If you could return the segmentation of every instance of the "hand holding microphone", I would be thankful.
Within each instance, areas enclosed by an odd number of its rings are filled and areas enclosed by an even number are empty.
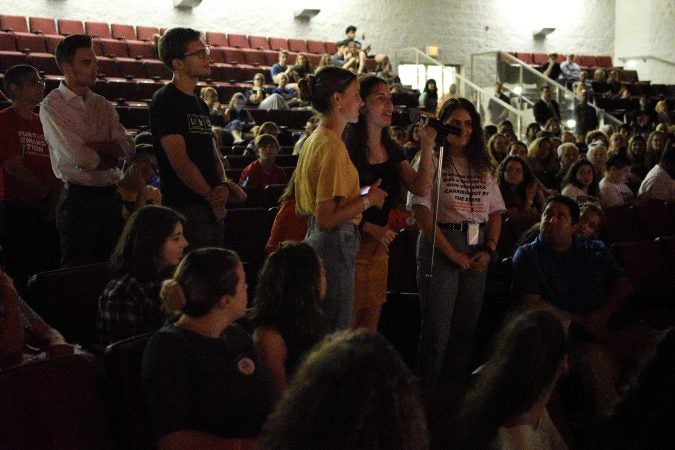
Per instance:
[[[462,130],[461,128],[451,124],[443,124],[435,115],[415,109],[409,113],[409,118],[412,123],[417,123],[421,125],[426,124],[436,130],[439,136],[451,134],[456,135],[462,135]]]

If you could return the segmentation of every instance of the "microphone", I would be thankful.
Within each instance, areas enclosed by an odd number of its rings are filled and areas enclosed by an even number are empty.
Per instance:
[[[462,135],[463,132],[461,128],[457,126],[449,124],[444,124],[433,115],[426,112],[420,111],[416,109],[410,110],[409,118],[412,123],[417,123],[421,124],[424,119],[427,119],[427,124],[432,127],[436,130],[438,134],[445,134]]]

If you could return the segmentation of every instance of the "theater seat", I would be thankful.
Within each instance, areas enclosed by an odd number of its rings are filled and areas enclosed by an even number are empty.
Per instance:
[[[249,48],[263,50],[270,50],[269,42],[268,41],[267,37],[259,36],[249,36]]]
[[[0,51],[0,72],[4,72],[11,67],[15,65],[22,64],[26,64],[26,56],[24,53],[16,51]]]
[[[61,41],[65,38],[64,37],[60,35],[46,35],[45,37],[45,41],[48,53],[53,54],[55,53],[56,47],[60,41]]]
[[[56,25],[53,18],[29,17],[29,24],[30,32],[38,34],[49,35],[57,35]]]
[[[288,43],[286,39],[284,38],[280,38],[270,37],[269,40],[270,49],[278,51],[283,50],[289,50]]]
[[[143,41],[148,41],[152,42],[154,34],[159,34],[160,31],[158,27],[148,26],[137,26],[136,29],[137,35],[137,39]]]
[[[288,42],[288,46],[290,51],[297,52],[302,52],[304,53],[308,51],[307,49],[307,45],[305,40],[297,39],[289,39]]]
[[[111,34],[113,39],[128,40],[136,40],[136,33],[133,25],[123,24],[118,24],[114,23],[110,25],[111,29]]]
[[[154,445],[154,438],[146,405],[144,400],[141,375],[143,353],[146,345],[153,333],[147,333],[110,344],[105,351],[105,361],[107,377],[107,387],[109,411],[118,448],[138,450],[145,449],[152,449]]]
[[[0,449],[67,449],[71,450],[112,449],[113,445],[97,383],[99,365],[89,356],[78,354],[30,364],[0,371],[0,396],[2,403],[0,410]]]
[[[0,30],[4,31],[23,32],[29,32],[25,16],[21,16],[0,14]]]
[[[207,44],[211,46],[218,47],[228,47],[227,39],[225,33],[215,32],[206,32]]]
[[[637,214],[638,219],[646,238],[655,238],[661,236],[675,235],[675,224],[671,218],[665,203],[661,200],[651,200],[636,203],[634,208]]]
[[[69,342],[77,343],[89,349],[95,340],[95,324],[97,315],[98,299],[104,288],[112,276],[110,263],[101,263],[90,265],[63,269],[39,273],[35,275],[29,280],[27,288],[27,301],[49,324],[61,332]]]
[[[228,46],[242,49],[249,48],[249,44],[246,35],[238,34],[228,34]]]
[[[9,51],[13,52],[17,51],[16,40],[14,34],[9,32],[0,32],[0,51]]]
[[[45,53],[32,53],[27,56],[27,63],[35,67],[44,78],[48,77],[62,79],[63,77],[53,55]]]
[[[308,52],[316,54],[321,54],[326,53],[326,50],[324,42],[320,41],[307,40],[307,48]]]
[[[605,241],[609,243],[635,241],[645,238],[638,222],[634,207],[623,205],[604,209],[605,221],[605,225],[602,234]]]
[[[285,184],[273,184],[263,187],[263,206],[270,209],[279,206],[279,199],[286,189],[287,185]]]
[[[99,22],[85,21],[85,30],[88,35],[102,39],[111,39],[111,35],[110,30],[108,23],[103,22]]]
[[[120,57],[127,57],[129,56],[126,42],[109,38],[105,39],[100,39],[103,55],[111,58]]]
[[[257,273],[261,267],[264,259],[264,248],[269,236],[272,223],[266,208],[248,208],[243,208],[229,209],[225,222],[224,247],[234,250],[238,253],[242,261],[248,262],[253,273]],[[248,280],[250,285],[252,280]]]
[[[59,34],[66,36],[74,34],[85,34],[85,30],[82,22],[78,20],[64,19],[57,19],[57,22]]]
[[[133,58],[140,59],[157,59],[154,53],[153,48],[153,44],[149,42],[139,41],[127,41],[128,55]]]
[[[229,168],[234,169],[244,168],[252,162],[254,161],[254,158],[248,156],[236,155],[229,155],[225,157]]]
[[[45,36],[27,33],[15,33],[16,43],[16,48],[20,51],[27,53],[47,53],[47,50],[44,37]]]

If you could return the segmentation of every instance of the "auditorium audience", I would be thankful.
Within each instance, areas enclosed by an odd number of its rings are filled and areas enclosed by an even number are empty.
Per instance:
[[[273,82],[278,84],[279,75],[283,73],[290,77],[295,74],[293,66],[287,63],[288,59],[288,52],[285,50],[281,50],[278,55],[278,62],[273,65],[270,70]]]
[[[656,119],[657,124],[671,125],[672,123],[668,110],[668,106],[665,100],[661,100],[656,103],[655,107]]]
[[[150,127],[155,140],[154,146],[156,151],[161,178],[162,201],[164,205],[174,208],[187,219],[184,232],[191,249],[223,244],[226,202],[242,202],[246,200],[246,194],[237,184],[227,179],[212,134],[209,108],[194,93],[199,78],[210,74],[209,48],[198,31],[187,28],[172,28],[163,34],[159,44],[160,59],[173,73],[172,81],[155,92],[150,107]],[[241,105],[242,111],[245,100],[242,93],[238,93]],[[229,119],[233,119],[229,108],[225,113]]]
[[[245,167],[241,173],[239,182],[242,187],[250,188],[257,187],[261,188],[270,184],[284,184],[288,181],[283,169],[275,163],[276,156],[278,155],[280,148],[278,141],[273,135],[267,134],[261,134],[255,140],[255,150],[257,155],[257,159]]]
[[[519,141],[515,141],[509,145],[509,149],[508,156],[515,156],[519,157],[524,160],[527,160],[528,149],[524,142]]]
[[[488,264],[495,253],[500,234],[504,204],[489,156],[484,145],[480,116],[471,102],[463,98],[446,100],[441,109],[438,120],[461,128],[461,135],[448,134],[443,162],[434,160],[434,165],[443,164],[443,179],[441,183],[435,183],[422,195],[409,196],[408,206],[412,208],[413,216],[420,228],[417,253],[417,278],[421,301],[421,321],[422,325],[417,368],[423,388],[430,389],[441,383],[452,380],[461,381],[467,376],[474,343],[473,337],[483,301]],[[434,223],[434,211],[438,207],[438,223]],[[438,184],[443,193],[434,193]],[[432,253],[437,255],[431,268]],[[441,195],[440,201],[434,201],[436,195]]]
[[[609,157],[615,154],[621,153],[627,157],[627,140],[623,134],[618,132],[614,132],[609,139],[608,154]]]
[[[537,122],[533,122],[527,125],[525,136],[525,143],[529,144],[530,143],[536,139],[537,135],[541,130],[541,126]]]
[[[560,125],[560,121],[558,118],[552,117],[547,120],[544,127],[544,130],[549,132],[550,134],[551,132],[551,137],[559,137],[560,135],[561,130]]]
[[[558,450],[568,448],[548,413],[547,406],[559,378],[567,371],[568,361],[566,332],[559,318],[548,310],[530,310],[516,316],[507,323],[496,337],[492,357],[481,368],[476,381],[465,398],[459,420],[454,426],[458,432],[459,438],[455,444],[446,448],[473,449],[497,448],[502,449],[543,449]]]
[[[538,214],[545,201],[545,194],[539,183],[531,172],[526,162],[518,156],[509,156],[498,166],[497,173],[497,178],[506,209],[508,217],[516,217],[527,215]]]
[[[347,123],[355,123],[364,104],[359,93],[359,84],[356,76],[347,70],[335,67],[326,67],[307,79],[300,82],[302,92],[321,116],[319,126],[305,142],[296,167],[295,191],[297,212],[309,217],[306,241],[314,248],[323,260],[327,271],[328,287],[326,297],[322,305],[332,330],[347,329],[351,323],[354,293],[355,261],[360,239],[358,227],[361,221],[362,212],[372,207],[382,207],[387,193],[379,188],[380,180],[375,181],[362,197],[360,191],[357,169],[351,161],[342,139],[342,135]]]
[[[665,147],[666,141],[666,134],[660,131],[653,131],[648,135],[645,152],[645,167],[649,170],[656,164],[657,164]]]
[[[671,140],[664,150],[658,164],[653,167],[646,175],[639,188],[638,195],[640,198],[661,200],[664,201],[671,201],[675,200],[675,142]]]
[[[607,151],[607,144],[600,141],[593,141],[588,147],[586,155],[586,159],[592,164],[596,175],[599,179],[603,176],[606,169],[606,163],[608,158]]]
[[[323,264],[312,247],[305,243],[290,243],[284,243],[268,256],[259,276],[254,306],[249,315],[250,320],[255,327],[253,339],[262,363],[269,369],[280,391],[285,391],[294,374],[312,347],[320,341],[328,332],[328,326],[320,305],[326,291],[326,276]]]
[[[530,308],[548,308],[555,312],[569,329],[572,341],[572,363],[580,368],[587,399],[596,415],[606,415],[611,413],[619,398],[616,386],[616,369],[610,357],[611,347],[608,343],[608,321],[625,303],[633,293],[632,285],[608,249],[599,241],[592,241],[576,234],[580,213],[578,204],[566,196],[559,195],[549,198],[542,214],[540,234],[534,242],[518,248],[513,258],[513,295]]]
[[[299,52],[296,57],[296,62],[292,69],[292,72],[294,75],[293,81],[297,83],[301,79],[305,78],[314,72],[312,68],[311,63],[308,57],[305,53]]]
[[[269,254],[276,250],[282,242],[289,241],[298,242],[303,241],[307,232],[307,217],[298,215],[296,211],[295,190],[295,171],[279,200],[280,206],[271,228],[270,235],[265,247],[265,253]]]
[[[499,164],[506,157],[508,152],[509,140],[505,135],[497,133],[490,137],[487,144],[488,152],[495,164]]]
[[[605,208],[630,204],[634,199],[634,195],[630,188],[624,183],[630,171],[630,161],[627,156],[620,154],[614,154],[607,160],[605,174],[599,184],[600,192],[600,201],[603,207]]]
[[[562,195],[566,196],[579,203],[589,200],[599,200],[600,193],[599,190],[599,180],[595,172],[593,165],[587,160],[582,159],[573,163],[568,170],[562,182]]]
[[[554,150],[549,138],[543,137],[538,137],[528,146],[528,157],[527,161],[531,171],[547,188],[559,189],[555,182],[555,177],[559,169],[557,154]]]
[[[560,168],[555,177],[556,185],[558,186],[562,186],[562,182],[570,166],[579,159],[579,151],[577,146],[573,143],[563,143],[557,147],[557,155]]]
[[[245,92],[245,96],[247,100],[247,105],[253,107],[257,107],[267,97],[267,93],[264,86],[265,80],[264,74],[259,72],[254,75],[253,79],[253,83],[252,87]]]
[[[49,151],[44,135],[40,117],[32,111],[43,99],[45,82],[34,67],[27,65],[17,65],[6,70],[3,81],[4,88],[11,100],[11,105],[0,113],[0,244],[4,252],[4,262],[8,273],[17,285],[18,290],[22,293],[30,275],[39,272],[59,267],[59,237],[55,222],[56,218],[56,205],[61,194],[62,182],[53,174]]]
[[[277,125],[273,121],[264,122],[264,123],[258,127],[254,127],[251,131],[252,131],[254,137],[246,146],[244,150],[242,155],[252,158],[257,158],[257,155],[255,147],[255,139],[259,136],[264,134],[268,134],[276,138],[279,134],[279,129]]]
[[[434,79],[427,79],[423,91],[419,97],[419,104],[422,109],[427,112],[432,114],[436,114],[437,107],[438,103],[438,92],[436,82]]]
[[[288,87],[289,77],[285,73],[281,73],[276,77],[278,86],[272,90],[272,95],[277,94],[285,103],[285,108],[282,103],[273,106],[269,104],[269,98],[260,103],[260,109],[289,109],[289,108],[297,105],[299,101],[296,90]]]
[[[55,59],[65,78],[58,87],[50,92],[41,103],[40,116],[50,153],[54,175],[66,183],[57,206],[56,224],[59,231],[61,246],[61,267],[68,267],[107,261],[123,227],[122,202],[116,186],[122,174],[119,168],[120,160],[133,154],[134,149],[131,139],[127,136],[114,107],[107,99],[89,90],[95,83],[98,69],[91,39],[89,35],[70,35],[58,43],[55,52]]]
[[[51,327],[22,300],[14,286],[13,281],[4,271],[0,270],[0,369],[33,361],[46,357],[55,357],[73,353],[73,347],[69,345],[58,331]]]
[[[547,60],[544,64],[541,69],[542,73],[553,80],[557,80],[561,77],[562,73],[560,64],[556,61],[558,57],[558,53],[552,53],[547,56]]]
[[[145,206],[136,211],[128,220],[111,258],[113,278],[107,285],[98,300],[97,319],[97,349],[102,352],[108,344],[130,337],[159,329],[167,317],[166,312],[162,310],[159,293],[162,281],[170,277],[170,273],[179,263],[188,244],[183,234],[185,218],[170,208],[159,206]]]
[[[420,147],[418,169],[414,170],[401,149],[391,140],[387,129],[391,124],[393,105],[388,86],[384,80],[371,74],[360,77],[360,96],[364,103],[357,122],[346,127],[343,137],[351,159],[358,172],[359,184],[363,190],[375,184],[388,194],[381,208],[365,210],[360,221],[361,240],[356,262],[355,294],[351,325],[355,329],[361,327],[377,330],[382,306],[386,302],[389,246],[397,234],[388,227],[388,216],[400,198],[401,188],[421,196],[428,187],[432,178],[431,156],[436,136],[435,129],[425,125],[419,126]]]
[[[364,330],[353,332],[342,332],[336,334],[313,351],[299,369],[287,392],[266,423],[261,440],[262,448],[270,449],[428,449],[426,423],[417,386],[414,378],[397,353],[381,335]]]
[[[129,159],[123,170],[122,178],[118,184],[119,188],[119,192],[123,203],[123,217],[125,221],[128,220],[132,213],[143,206],[148,205],[160,205],[162,202],[162,196],[160,190],[150,184],[157,177],[157,158],[154,150],[154,146],[147,144],[137,144],[135,155]]]
[[[237,92],[232,97],[227,108],[224,113],[225,121],[225,129],[231,133],[234,139],[234,144],[240,144],[244,142],[243,133],[255,125],[255,121],[248,110],[245,109],[246,103],[246,99],[243,93]],[[266,102],[264,99],[262,103]]]
[[[319,118],[316,116],[311,116],[307,121],[305,125],[304,131],[294,145],[293,155],[299,155],[301,151],[303,145],[306,139],[311,135],[313,131],[315,131],[318,126],[319,122]]]
[[[579,104],[575,106],[573,112],[576,123],[575,128],[575,133],[577,140],[581,142],[587,134],[589,132],[596,129],[598,126],[598,118],[596,109],[588,104],[589,96],[589,91],[583,90],[578,94]]]
[[[167,309],[180,314],[176,321],[168,323],[152,336],[145,349],[142,364],[143,389],[158,449],[211,448],[257,449],[257,437],[277,396],[273,379],[258,357],[250,336],[236,321],[245,315],[247,306],[247,287],[243,266],[236,253],[226,249],[204,248],[192,252],[185,257],[170,280],[164,281],[160,295]]]
[[[562,81],[567,88],[570,88],[574,82],[578,81],[581,73],[581,68],[574,60],[575,54],[568,54],[565,61],[559,65],[560,67],[562,75]]]

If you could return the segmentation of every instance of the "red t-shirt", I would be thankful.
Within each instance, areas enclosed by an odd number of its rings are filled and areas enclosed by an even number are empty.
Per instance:
[[[53,173],[47,144],[45,140],[39,116],[34,113],[29,121],[25,119],[13,108],[8,108],[0,112],[0,164],[4,164],[5,160],[18,155],[23,155],[23,164],[48,186],[53,189],[58,187],[60,183]],[[38,199],[35,193],[23,187],[1,167],[0,172],[0,201],[9,200],[34,201]]]
[[[274,163],[268,172],[264,171],[258,159],[256,160],[244,168],[240,177],[240,184],[245,187],[263,187],[270,184],[284,184],[288,181],[283,169]]]

